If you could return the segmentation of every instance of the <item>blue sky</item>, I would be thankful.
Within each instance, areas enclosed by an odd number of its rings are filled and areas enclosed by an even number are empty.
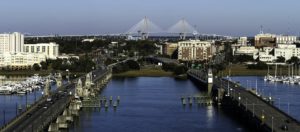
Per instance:
[[[299,35],[300,29],[300,0],[1,0],[0,7],[0,32],[10,32],[17,31],[27,33],[43,35],[50,34],[92,34],[115,33],[121,33],[125,32],[145,16],[147,16],[150,20],[163,29],[167,29],[183,17],[192,25],[196,25],[200,33],[241,36],[248,35],[253,35],[259,32],[260,25],[263,25],[264,31],[273,33],[282,34]]]

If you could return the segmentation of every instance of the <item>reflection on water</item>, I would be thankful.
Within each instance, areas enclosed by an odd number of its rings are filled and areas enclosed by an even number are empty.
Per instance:
[[[183,106],[181,99],[182,96],[191,96],[198,95],[200,92],[190,80],[182,81],[174,80],[173,78],[163,77],[156,78],[152,77],[139,77],[137,78],[123,78],[113,79],[104,90],[101,96],[114,96],[112,97],[120,96],[121,100],[119,105],[115,111],[111,106],[106,112],[103,107],[100,109],[85,109],[79,113],[80,115],[71,128],[70,131],[85,131],[89,132],[96,131],[119,132],[127,131],[128,132],[180,132],[184,131],[193,132],[205,131],[210,132],[225,131],[223,132],[245,131],[243,127],[242,127],[230,118],[225,115],[215,107],[195,104]]]

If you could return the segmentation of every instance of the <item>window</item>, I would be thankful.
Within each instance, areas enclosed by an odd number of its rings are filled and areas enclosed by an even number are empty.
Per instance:
[[[42,52],[43,52],[47,51],[45,50],[45,46],[42,46]]]
[[[31,53],[34,53],[34,46],[31,46]]]

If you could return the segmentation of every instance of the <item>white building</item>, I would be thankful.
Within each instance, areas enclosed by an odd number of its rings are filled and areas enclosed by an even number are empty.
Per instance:
[[[274,54],[275,58],[279,57],[280,56],[284,57],[286,61],[287,60],[291,59],[291,57],[295,56],[299,58],[300,58],[300,48],[297,48],[296,45],[286,44],[279,44],[278,43],[277,48],[274,49]]]
[[[287,60],[292,59],[290,58],[294,56],[300,58],[300,48],[297,48],[296,45],[292,44],[277,44],[277,47],[274,48],[270,47],[266,47],[262,49],[264,50],[257,52],[259,53],[254,54],[253,57],[255,59],[259,58],[260,61],[269,62],[274,62],[279,57],[284,57],[286,61]]]
[[[16,53],[23,52],[24,42],[24,35],[20,33],[16,32],[9,34],[0,34],[0,53]]]
[[[44,55],[33,53],[0,53],[0,67],[1,69],[5,68],[14,69],[28,69],[32,67],[35,63],[39,64],[42,61],[46,61],[46,59]]]
[[[247,39],[247,37],[239,37],[239,40],[238,38],[237,43],[243,46],[246,46],[248,42]]]
[[[233,55],[247,55],[254,56],[252,55],[258,52],[258,48],[257,50],[254,46],[242,46],[238,48],[233,48]]]
[[[188,41],[184,41],[178,42],[178,59],[181,60],[187,61],[196,60],[206,60],[210,59],[213,55],[213,51],[215,51],[216,50],[212,50],[213,44],[215,42],[206,41],[194,40],[190,40]]]
[[[283,35],[280,35],[276,36],[276,43],[279,44],[292,44],[296,42],[297,40],[297,36],[289,36]]]
[[[275,55],[270,54],[271,50],[273,50],[273,48],[267,47],[265,47],[262,51],[256,52],[258,53],[253,54],[253,58],[254,60],[259,59],[260,61],[267,62],[272,62],[276,60],[277,59],[273,56]]]
[[[24,47],[24,52],[29,53],[38,53],[45,56],[48,59],[56,59],[59,55],[59,45],[55,43],[40,43],[36,44],[25,44]]]

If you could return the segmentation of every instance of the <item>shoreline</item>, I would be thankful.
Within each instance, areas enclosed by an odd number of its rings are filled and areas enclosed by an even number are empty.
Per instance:
[[[48,70],[46,71],[34,71],[30,70],[28,71],[0,71],[0,76],[31,76],[35,74],[37,74],[41,76],[46,76],[50,74],[51,73],[53,72]],[[76,74],[78,76],[85,74],[84,72],[71,72],[70,75],[72,75]],[[62,74],[63,75],[67,74],[63,72],[65,71],[60,71]]]
[[[175,77],[175,75],[171,72],[167,72],[163,70],[159,69],[141,69],[139,70],[132,70],[120,73],[113,74],[113,77]]]
[[[248,69],[246,65],[236,64],[233,65],[229,67],[231,67],[230,74],[232,76],[266,76],[268,73],[268,69],[258,70],[260,69]],[[278,66],[277,72],[277,76],[283,76],[288,75],[288,67],[280,67]],[[229,68],[228,66],[225,70],[221,71],[217,74],[219,76],[224,75],[222,76],[227,76],[229,73]],[[270,75],[274,75],[275,73],[275,67],[273,66],[274,67],[270,67],[269,71]],[[294,71],[294,75],[300,75],[300,72],[300,71],[297,70],[299,69],[295,70]],[[299,74],[296,73],[298,73],[299,71]]]

